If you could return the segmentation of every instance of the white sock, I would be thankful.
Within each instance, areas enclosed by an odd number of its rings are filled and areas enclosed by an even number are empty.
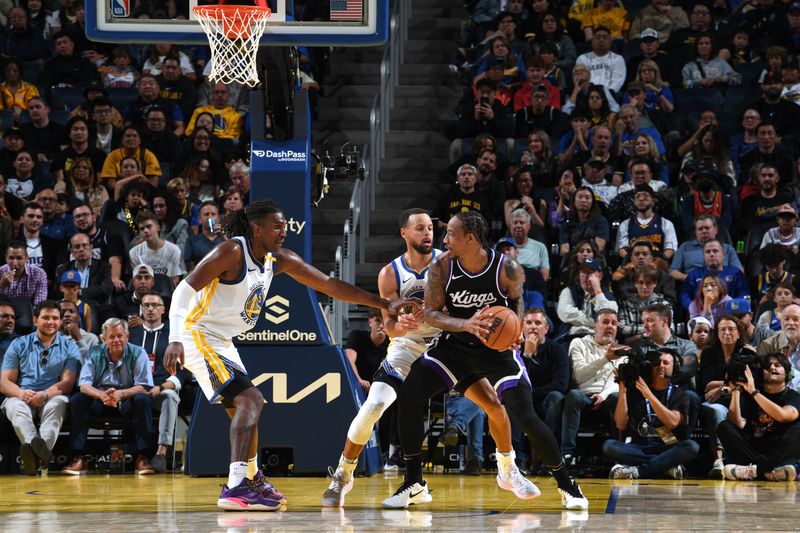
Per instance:
[[[499,469],[503,470],[507,470],[513,466],[515,458],[515,453],[513,449],[509,452],[501,452],[498,450],[496,450],[496,458]]]
[[[257,461],[258,457],[257,455],[247,460],[247,479],[254,479],[256,474],[258,470],[258,466]]]
[[[340,457],[339,465],[343,470],[347,479],[351,478],[358,463],[358,459],[348,459],[342,454]]]
[[[393,444],[389,444],[389,457],[391,457],[395,455],[399,448],[398,446]]]
[[[228,489],[238,487],[247,476],[248,468],[248,462],[235,462],[230,464],[229,471],[228,485]]]

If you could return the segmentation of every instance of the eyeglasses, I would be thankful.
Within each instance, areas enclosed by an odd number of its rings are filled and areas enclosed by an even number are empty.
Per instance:
[[[40,360],[40,364],[43,368],[44,367],[48,364],[49,351],[50,350],[46,349],[42,351]]]
[[[141,307],[145,309],[155,309],[160,307],[164,304],[156,303],[145,303],[141,304]]]
[[[111,112],[111,109],[107,108],[95,108],[94,111],[95,113],[100,114],[107,114]]]

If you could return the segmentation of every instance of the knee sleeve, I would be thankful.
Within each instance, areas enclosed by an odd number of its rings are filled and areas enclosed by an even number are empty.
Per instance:
[[[382,382],[373,382],[366,400],[351,423],[346,437],[352,442],[359,445],[365,445],[369,439],[375,425],[389,406],[396,400],[397,395],[392,387]]]
[[[509,414],[524,430],[534,451],[544,462],[548,466],[557,466],[561,461],[561,456],[556,439],[551,430],[536,414],[533,408],[532,395],[531,389],[521,381],[519,385],[503,392],[503,402]]]

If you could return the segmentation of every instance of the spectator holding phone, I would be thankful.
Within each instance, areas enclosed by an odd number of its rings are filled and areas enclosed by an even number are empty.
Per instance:
[[[222,229],[221,220],[216,202],[212,201],[206,201],[201,204],[199,213],[200,231],[198,234],[192,234],[187,241],[183,250],[183,257],[188,271],[191,271],[197,263],[215,247],[227,239]]]

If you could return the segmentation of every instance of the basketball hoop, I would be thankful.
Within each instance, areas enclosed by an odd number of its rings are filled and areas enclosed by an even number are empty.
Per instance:
[[[256,60],[259,43],[271,12],[265,0],[256,0],[256,6],[236,5],[207,5],[194,7],[193,11],[208,38],[211,50],[212,69],[209,77],[210,81],[228,84],[236,82],[253,87],[259,83]]]

